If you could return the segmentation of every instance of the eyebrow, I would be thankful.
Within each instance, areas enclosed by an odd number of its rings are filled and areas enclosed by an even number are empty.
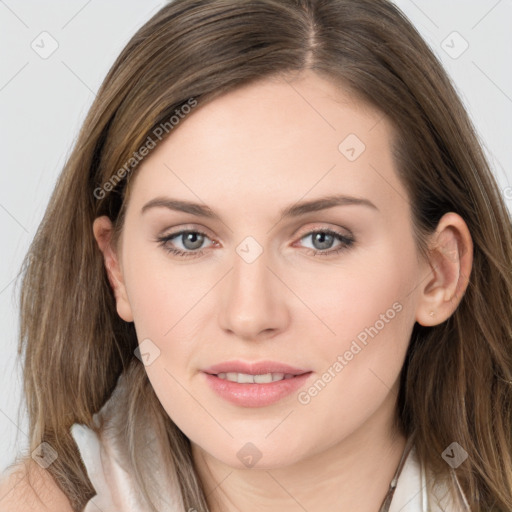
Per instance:
[[[280,214],[281,218],[298,217],[305,214],[339,206],[355,205],[368,207],[378,212],[379,210],[376,205],[367,199],[343,195],[332,195],[307,201],[299,202],[293,204],[281,210]],[[160,207],[191,214],[197,216],[220,220],[220,216],[215,213],[212,209],[205,205],[166,197],[158,197],[151,200],[144,205],[141,210],[141,215],[150,209]]]

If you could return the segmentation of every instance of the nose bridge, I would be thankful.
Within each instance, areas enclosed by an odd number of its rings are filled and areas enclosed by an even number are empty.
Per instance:
[[[257,240],[252,237],[246,237],[236,248],[233,257],[233,270],[230,272],[226,286],[223,290],[220,324],[225,329],[230,330],[241,337],[253,338],[261,332],[283,328],[287,318],[285,305],[279,287],[280,283],[269,269],[269,254]]]
[[[231,293],[237,294],[239,301],[247,297],[250,298],[260,294],[268,294],[269,280],[268,259],[267,253],[261,247],[261,252],[254,244],[243,242],[236,249],[236,255],[233,260],[233,270],[231,278]]]

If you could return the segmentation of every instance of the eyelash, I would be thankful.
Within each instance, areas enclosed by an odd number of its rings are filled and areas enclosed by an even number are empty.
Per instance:
[[[352,247],[355,241],[352,237],[346,236],[330,229],[320,229],[311,231],[303,235],[299,240],[311,235],[319,233],[331,235],[340,241],[341,245],[336,249],[324,250],[325,251],[306,248],[306,249],[313,252],[313,256],[332,256],[340,253]],[[207,234],[199,230],[183,230],[172,234],[157,238],[156,240],[167,252],[179,257],[187,258],[194,257],[198,257],[204,254],[204,249],[183,251],[183,250],[171,248],[167,245],[171,240],[184,234],[190,233],[199,234],[209,238]]]

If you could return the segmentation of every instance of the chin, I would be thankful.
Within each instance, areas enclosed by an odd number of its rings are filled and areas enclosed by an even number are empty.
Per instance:
[[[283,468],[298,462],[302,459],[308,457],[308,453],[304,452],[304,444],[302,443],[297,447],[292,444],[288,445],[283,445],[283,441],[279,439],[279,447],[272,442],[256,439],[252,441],[231,440],[228,446],[218,444],[214,447],[204,450],[222,463],[234,469],[254,469],[269,470]]]

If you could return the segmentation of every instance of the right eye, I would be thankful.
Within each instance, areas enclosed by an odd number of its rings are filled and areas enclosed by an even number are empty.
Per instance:
[[[180,257],[194,257],[202,255],[204,252],[201,247],[208,236],[203,232],[195,230],[184,230],[167,235],[157,238],[157,240],[162,247],[168,252]],[[180,241],[184,249],[176,248],[174,242],[171,242],[176,239]]]

